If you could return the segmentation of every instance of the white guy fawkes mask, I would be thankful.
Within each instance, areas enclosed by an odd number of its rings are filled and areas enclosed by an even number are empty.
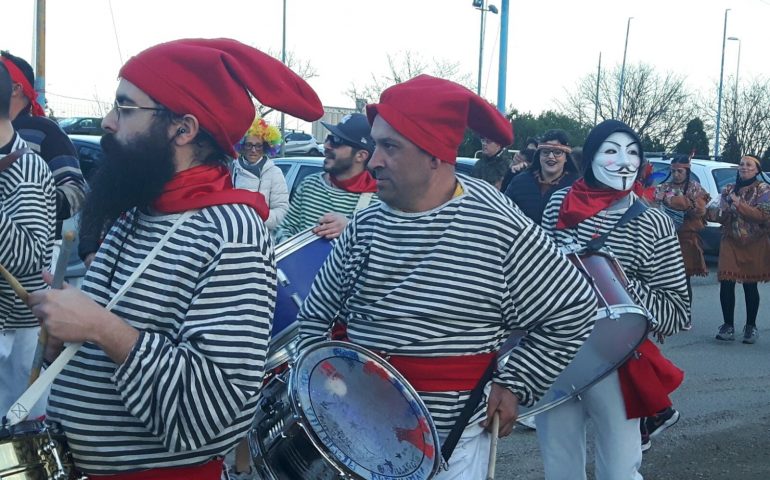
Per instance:
[[[615,190],[622,191],[631,189],[641,162],[640,146],[632,136],[625,132],[615,132],[606,138],[600,146],[592,160],[592,171],[597,181]]]

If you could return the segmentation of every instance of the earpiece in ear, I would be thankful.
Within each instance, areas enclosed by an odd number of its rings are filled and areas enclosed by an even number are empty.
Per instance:
[[[184,128],[179,128],[177,131],[177,135],[180,135],[187,132],[188,131]]]

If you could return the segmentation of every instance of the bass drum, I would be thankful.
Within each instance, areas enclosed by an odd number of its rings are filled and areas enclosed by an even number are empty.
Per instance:
[[[316,235],[309,229],[284,241],[275,248],[278,285],[277,290],[276,305],[266,366],[266,371],[269,372],[285,364],[294,355],[293,342],[298,332],[297,316],[302,303],[307,296],[317,273],[332,250],[332,242]]]
[[[56,428],[37,421],[24,421],[14,425],[0,430],[0,480],[85,480],[86,476],[81,476],[75,471],[71,456],[67,447],[65,436]]]
[[[441,456],[438,437],[428,411],[415,391],[395,369],[370,351],[350,343],[333,341],[318,344],[306,349],[289,371],[274,377],[262,391],[262,397],[253,428],[248,434],[249,446],[259,476],[264,480],[284,480],[303,479],[326,480],[345,478],[365,479],[416,480],[432,478],[439,469]]]
[[[547,392],[531,407],[519,406],[520,419],[524,420],[548,409],[556,406],[580,394],[611,373],[626,361],[648,335],[652,319],[649,313],[635,296],[621,266],[611,254],[605,251],[591,252],[581,251],[566,253],[567,258],[587,278],[597,296],[599,306],[596,312],[594,329],[571,362],[556,379]],[[511,350],[526,339],[526,331],[514,331],[500,350],[499,364],[503,366],[510,356]]]

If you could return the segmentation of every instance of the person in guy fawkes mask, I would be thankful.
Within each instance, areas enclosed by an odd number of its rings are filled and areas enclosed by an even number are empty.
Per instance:
[[[675,229],[670,218],[659,210],[645,207],[641,195],[644,187],[636,180],[646,164],[638,135],[621,121],[609,120],[596,125],[584,143],[584,176],[568,188],[554,193],[544,211],[542,226],[562,246],[577,244],[581,247],[607,233],[604,245],[613,252],[645,307],[656,320],[651,332],[663,336],[672,335],[684,327],[689,317],[689,302],[682,259]],[[682,382],[683,373],[662,356],[653,343],[646,339],[637,350],[642,354],[627,361],[616,371],[594,385],[578,398],[537,415],[537,429],[547,480],[585,478],[586,426],[589,417],[596,428],[596,479],[601,480],[637,480],[642,478],[638,471],[641,464],[640,425],[653,424],[656,433],[675,423],[679,417],[667,395]],[[628,210],[628,224],[615,226]],[[654,371],[660,375],[642,376],[639,371]],[[644,417],[653,417],[649,423]]]

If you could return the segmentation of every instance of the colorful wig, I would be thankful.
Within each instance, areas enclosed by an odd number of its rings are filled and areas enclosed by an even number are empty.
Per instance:
[[[261,139],[264,145],[264,153],[271,157],[275,156],[280,149],[281,143],[281,135],[278,129],[274,126],[268,124],[264,119],[259,116],[257,116],[238,145],[239,151],[245,142],[246,137],[253,136]]]

